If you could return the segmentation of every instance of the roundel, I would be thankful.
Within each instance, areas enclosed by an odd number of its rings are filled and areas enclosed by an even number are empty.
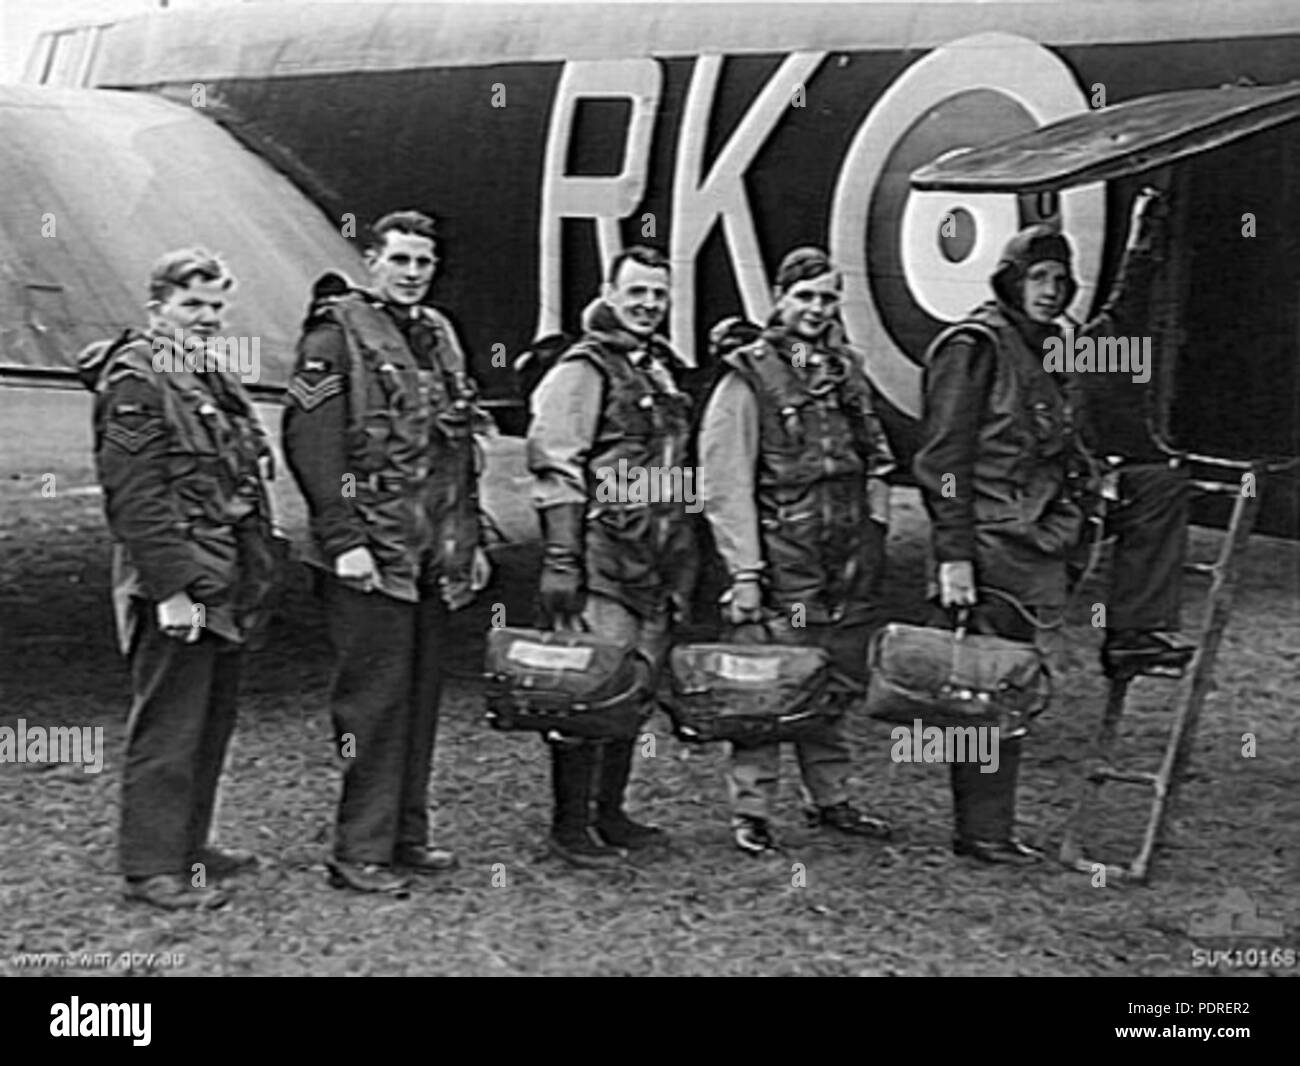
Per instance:
[[[844,271],[846,287],[843,316],[851,338],[866,352],[871,379],[890,402],[914,418],[920,414],[920,357],[935,333],[990,296],[988,281],[1005,241],[1021,226],[1035,220],[1044,204],[1029,196],[912,191],[909,173],[944,154],[1015,135],[1088,107],[1086,98],[1065,63],[1042,46],[1023,37],[992,33],[967,37],[938,48],[910,67],[886,89],[859,127],[841,167],[832,205],[831,254]],[[1100,264],[1105,228],[1105,186],[1098,184],[1068,191],[1051,203],[1073,244],[1079,291],[1070,310],[1076,316],[1090,305]]]

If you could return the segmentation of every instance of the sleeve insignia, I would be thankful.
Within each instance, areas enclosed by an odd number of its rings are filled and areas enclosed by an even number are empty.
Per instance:
[[[289,400],[305,412],[310,412],[334,396],[341,394],[344,390],[344,380],[342,375],[335,373],[326,376],[314,384],[309,384],[297,375],[291,380],[286,393]]]
[[[132,429],[116,421],[110,421],[105,425],[102,435],[104,440],[117,446],[131,454],[137,454],[152,441],[163,436],[167,430],[161,419],[149,419],[138,429]]]

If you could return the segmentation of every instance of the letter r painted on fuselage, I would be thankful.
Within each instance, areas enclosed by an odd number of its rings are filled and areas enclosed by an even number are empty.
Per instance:
[[[542,337],[560,331],[563,300],[562,225],[565,218],[588,218],[595,221],[602,267],[622,249],[618,223],[633,213],[643,199],[649,171],[649,158],[663,82],[660,65],[650,58],[566,61],[556,92],[546,144],[541,202],[539,273],[540,282],[538,322],[535,336]],[[612,98],[628,98],[631,108],[622,170],[617,175],[585,176],[565,173],[580,101]]]
[[[565,218],[586,218],[595,221],[602,266],[622,249],[619,222],[636,214],[646,191],[650,157],[663,82],[660,64],[650,59],[567,61],[557,89],[547,139],[541,203],[537,337],[561,330],[563,301],[562,223]],[[768,285],[756,227],[745,186],[746,171],[788,111],[793,92],[808,81],[826,56],[823,51],[790,54],[755,98],[705,174],[704,159],[717,87],[725,57],[704,54],[696,60],[683,109],[672,179],[672,209],[669,249],[673,272],[670,332],[679,355],[694,365],[696,258],[716,223],[721,221],[732,268],[747,317],[763,322],[771,311]],[[623,166],[616,176],[567,175],[565,168],[572,152],[576,113],[582,99],[628,98],[631,107]]]

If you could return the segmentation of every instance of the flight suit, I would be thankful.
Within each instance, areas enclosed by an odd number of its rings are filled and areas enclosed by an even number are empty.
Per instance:
[[[1056,653],[1050,633],[1062,620],[1068,593],[1067,559],[1082,539],[1085,517],[1071,490],[1071,471],[1082,467],[1088,455],[1079,437],[1090,383],[1043,368],[1047,342],[1062,339],[1057,324],[1036,322],[1019,310],[1009,272],[1016,265],[1010,249],[1030,231],[1022,231],[1009,247],[992,282],[998,298],[973,310],[965,320],[936,336],[925,356],[921,443],[913,467],[932,526],[933,563],[972,561],[980,600],[970,612],[973,629],[1037,644],[1049,657]],[[1006,845],[997,853],[1015,860],[1031,851],[1014,840],[1015,796],[1022,736],[1001,737],[998,771],[985,775],[975,763],[951,764],[957,845]],[[1136,573],[1169,575],[1169,562],[1181,557],[1178,509],[1150,510],[1166,498],[1156,495],[1128,513],[1153,520],[1164,543],[1131,534],[1121,539],[1112,582],[1112,603],[1141,605],[1147,595],[1129,582]],[[1094,338],[1132,329],[1143,311],[1153,269],[1148,249],[1129,248],[1103,311],[1076,332]],[[988,588],[1009,595],[1016,603],[984,594]]]
[[[1135,460],[1120,467],[1119,498],[1107,513],[1107,532],[1117,536],[1106,606],[1111,629],[1177,629],[1187,513],[1186,473],[1155,459],[1146,426],[1132,399],[1142,387],[1128,375],[1112,373],[1051,374],[1043,369],[1044,344],[1062,336],[1058,326],[1037,324],[1013,309],[1003,293],[936,337],[925,359],[923,441],[914,462],[933,528],[933,551],[936,561],[975,559],[979,581],[1012,593],[1023,603],[1059,610],[1066,600],[1067,573],[1060,559],[1079,543],[1084,515],[1072,498],[1072,474],[1095,475],[1091,456],[1116,453]],[[1127,250],[1104,307],[1075,335],[1092,339],[1142,333],[1155,262],[1148,243]],[[944,491],[944,475],[951,475],[955,491]],[[984,406],[971,400],[987,396]]]
[[[705,411],[700,440],[702,497],[718,548],[731,574],[761,571],[767,641],[824,646],[838,670],[865,683],[867,639],[878,614],[883,576],[888,490],[881,479],[896,465],[874,409],[860,354],[843,342],[837,323],[832,333],[814,346],[773,324],[755,342],[732,350],[724,358],[726,370]],[[821,809],[846,803],[851,754],[838,721],[796,744],[807,796]],[[728,780],[735,814],[764,820],[777,784],[779,744],[734,745]],[[751,627],[741,627],[737,640],[754,639]]]
[[[670,645],[673,612],[688,605],[698,565],[687,506],[687,481],[668,477],[647,500],[616,492],[618,471],[681,470],[688,460],[689,402],[674,380],[676,358],[658,337],[647,342],[622,329],[611,309],[599,301],[587,310],[582,337],[560,357],[533,394],[526,460],[534,478],[534,502],[545,525],[566,510],[577,514],[577,552],[586,594],[582,620],[593,634],[634,644],[653,662],[656,685]],[[569,744],[561,741],[552,745],[556,794],[554,837],[574,845],[592,828],[615,846],[635,846],[638,827],[623,815],[624,794],[630,774],[634,744],[630,740]]]
[[[479,544],[478,495],[474,431],[486,428],[455,332],[447,318],[431,307],[392,307],[370,294],[325,283],[317,285],[286,398],[283,435],[285,457],[308,504],[312,537],[306,560],[320,569],[331,640],[337,656],[331,691],[331,714],[345,765],[336,826],[335,859],[351,863],[391,864],[400,847],[426,847],[428,835],[428,785],[441,689],[441,665],[448,651],[448,611],[466,604],[473,555]],[[366,593],[334,575],[337,556],[361,545],[370,549],[378,572],[377,589]]]
[[[1041,326],[996,301],[976,308],[964,322],[941,334],[932,345],[923,383],[926,398],[921,445],[913,462],[933,525],[933,548],[936,561],[974,560],[979,582],[1000,589],[1026,604],[1060,609],[1067,597],[1065,555],[1081,537],[1085,515],[1067,493],[1067,461],[1073,442],[1075,409],[1063,379],[1043,369],[1043,341],[1057,334],[1053,326]]]
[[[129,718],[120,815],[119,860],[123,875],[136,880],[160,874],[189,874],[192,861],[207,847],[219,774],[235,722],[241,645],[263,621],[275,583],[277,558],[260,464],[271,456],[266,433],[239,379],[216,371],[163,372],[154,370],[154,352],[174,345],[170,338],[128,333],[111,345],[98,345],[82,358],[85,382],[94,388],[95,462],[113,542],[113,595],[120,647],[130,661],[134,695]],[[156,605],[183,590],[195,602],[200,638],[192,644],[163,635],[156,624]]]

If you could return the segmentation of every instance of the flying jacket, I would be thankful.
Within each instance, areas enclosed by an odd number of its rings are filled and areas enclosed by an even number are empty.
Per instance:
[[[932,523],[932,551],[936,562],[972,560],[977,584],[1007,591],[1029,606],[1061,607],[1066,601],[1066,556],[1082,534],[1083,514],[1066,489],[1069,466],[1084,462],[1079,439],[1107,416],[1096,379],[1108,376],[1049,373],[1044,368],[1045,342],[1062,337],[1056,325],[1039,324],[999,301],[990,301],[935,337],[924,358],[921,444],[912,464]],[[1127,247],[1105,306],[1076,333],[1081,338],[1140,332],[1156,264],[1149,246]]]
[[[284,434],[285,457],[308,503],[313,539],[305,554],[308,562],[332,572],[335,558],[354,547],[368,547],[376,563],[381,593],[413,602],[438,581],[466,586],[479,536],[475,431],[487,429],[486,416],[474,405],[475,394],[454,329],[442,314],[431,308],[391,309],[370,294],[354,290],[330,292],[318,282],[317,297],[308,316],[287,395]]]
[[[1074,444],[1074,411],[1059,378],[1044,370],[1041,344],[1032,348],[1004,307],[990,302],[973,311],[966,321],[938,335],[927,353],[924,386],[927,399],[922,445],[913,464],[932,518],[934,553],[939,562],[967,559],[975,562],[976,582],[1009,592],[1027,605],[1057,607],[1065,603],[1065,555],[1082,533],[1083,513],[1066,494],[1066,460]],[[974,419],[974,446],[964,461],[956,461],[944,450],[930,402],[936,383],[951,390],[960,388]]]
[[[267,435],[239,379],[218,370],[155,371],[153,352],[166,345],[169,366],[182,364],[171,339],[128,332],[116,341],[92,345],[79,357],[83,382],[95,391],[94,424],[96,471],[103,488],[106,518],[114,540],[113,595],[121,651],[129,654],[145,603],[162,601],[183,590],[202,608],[202,625],[215,634],[238,644],[262,619],[265,602],[274,585],[276,563],[267,498],[258,461],[271,455]]]

